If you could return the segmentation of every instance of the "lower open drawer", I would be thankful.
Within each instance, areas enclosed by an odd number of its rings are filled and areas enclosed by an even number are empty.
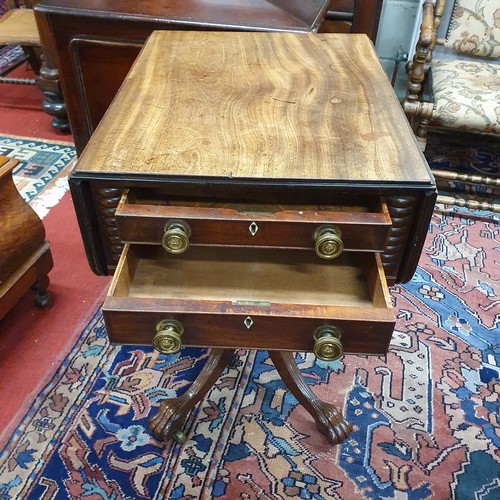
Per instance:
[[[177,256],[168,254],[160,247],[126,245],[103,307],[103,313],[109,338],[112,343],[150,345],[161,320],[175,319],[183,325],[182,345],[210,347],[245,348],[312,351],[315,343],[313,333],[318,327],[330,325],[342,331],[341,342],[345,353],[385,354],[395,322],[385,278],[378,254],[345,254],[335,261],[323,261],[298,250],[207,247],[194,247],[184,254]]]

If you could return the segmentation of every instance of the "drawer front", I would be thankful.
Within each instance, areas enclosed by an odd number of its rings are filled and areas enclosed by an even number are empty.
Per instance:
[[[392,224],[386,204],[378,199],[374,207],[324,207],[260,206],[256,204],[233,207],[229,204],[208,206],[204,205],[195,206],[148,204],[142,201],[130,203],[128,194],[125,194],[115,212],[120,237],[125,243],[161,244],[169,228],[178,221],[185,225],[189,240],[189,245],[207,245],[314,249],[321,245],[341,245],[343,250],[380,252],[384,250]]]
[[[342,333],[340,339],[344,353],[357,353],[381,355],[386,353],[395,323],[391,320],[383,321],[350,320],[331,318],[296,318],[249,314],[200,314],[180,312],[134,311],[113,310],[107,309],[103,313],[110,342],[120,344],[152,345],[153,339],[156,333],[156,325],[163,320],[173,318],[182,324],[184,331],[181,337],[183,346],[260,349],[267,350],[285,350],[313,352],[315,343],[313,335],[317,328],[324,326],[333,326],[340,329]],[[108,307],[113,307],[108,301]]]
[[[103,313],[110,341],[114,343],[151,345],[157,332],[179,345],[278,350],[316,351],[319,344],[334,348],[340,343],[345,353],[384,354],[389,344],[395,321],[380,258],[377,254],[347,254],[332,262],[312,258],[305,252],[294,250],[240,248],[198,247],[183,255],[167,255],[160,247],[126,244],[103,307]]]

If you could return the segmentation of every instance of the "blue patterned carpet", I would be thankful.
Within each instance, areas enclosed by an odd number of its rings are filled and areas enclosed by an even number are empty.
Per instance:
[[[190,415],[186,427],[189,438],[184,445],[158,442],[148,434],[147,421],[162,399],[185,392],[203,365],[206,351],[186,348],[176,355],[165,356],[147,348],[109,346],[100,311],[93,318],[49,384],[41,391],[0,456],[0,498],[185,499],[211,498],[282,499],[296,498],[309,499],[500,499],[500,324],[500,234],[498,217],[487,213],[475,218],[467,210],[453,211],[436,207],[418,270],[409,284],[392,288],[391,293],[398,320],[387,357],[349,356],[328,365],[309,354],[296,353],[297,364],[319,398],[339,404],[354,428],[350,438],[337,447],[330,447],[316,430],[312,419],[286,390],[265,352],[239,351],[208,395]]]

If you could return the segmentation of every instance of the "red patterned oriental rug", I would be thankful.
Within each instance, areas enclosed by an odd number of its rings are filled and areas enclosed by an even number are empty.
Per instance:
[[[432,220],[419,268],[411,282],[391,289],[398,320],[387,357],[349,356],[327,365],[310,354],[296,353],[299,366],[317,396],[340,405],[354,429],[350,437],[338,447],[329,447],[308,414],[287,391],[264,351],[240,351],[207,396],[190,415],[186,427],[189,439],[184,445],[158,442],[149,435],[146,422],[162,399],[180,394],[188,388],[206,360],[206,350],[185,348],[178,355],[164,356],[148,348],[109,346],[100,310],[92,318],[50,382],[43,388],[0,455],[0,498],[187,499],[209,498],[284,499],[294,498],[311,499],[495,499],[500,498],[500,424],[499,409],[500,333],[500,237],[498,216],[481,212],[453,211],[438,205]]]

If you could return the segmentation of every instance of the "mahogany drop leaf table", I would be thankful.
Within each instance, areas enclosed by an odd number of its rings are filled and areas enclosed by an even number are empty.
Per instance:
[[[111,343],[149,345],[164,353],[175,353],[185,345],[211,347],[211,356],[191,388],[182,396],[164,401],[149,425],[159,439],[185,439],[182,428],[188,412],[207,393],[238,348],[266,350],[288,388],[312,416],[318,428],[333,445],[347,438],[351,428],[335,405],[318,400],[307,385],[294,360],[293,351],[310,351],[326,362],[350,353],[385,355],[396,322],[387,285],[410,280],[417,264],[436,197],[434,180],[370,42],[366,35],[163,31],[152,34],[71,175],[70,182],[89,261],[96,274],[115,274],[102,311]]]

